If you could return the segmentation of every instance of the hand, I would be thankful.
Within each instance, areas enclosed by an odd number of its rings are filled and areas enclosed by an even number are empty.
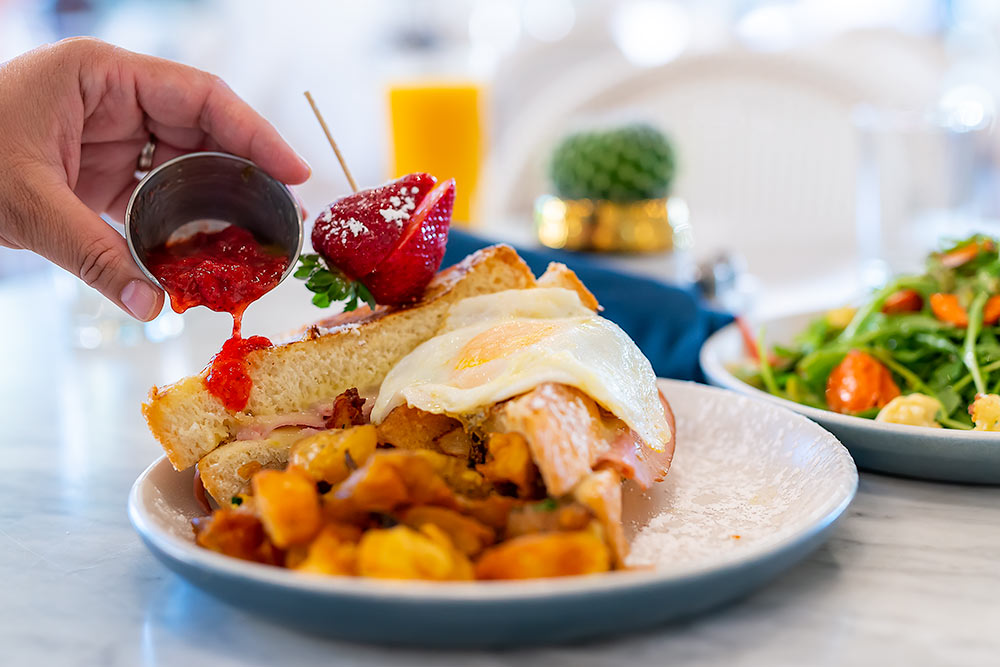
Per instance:
[[[163,293],[145,278],[131,257],[123,237],[99,217],[100,212],[122,221],[126,205],[137,182],[134,175],[140,151],[152,134],[157,138],[154,166],[182,154],[199,150],[220,150],[250,158],[277,179],[292,185],[305,181],[311,173],[307,164],[287,145],[275,129],[214,75],[165,60],[141,55],[89,38],[74,38],[34,50],[0,65],[0,245],[32,250],[73,273],[140,321],[155,318],[163,304]]]

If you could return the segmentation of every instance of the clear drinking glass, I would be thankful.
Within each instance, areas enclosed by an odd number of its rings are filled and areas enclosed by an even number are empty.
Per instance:
[[[997,167],[992,100],[973,91],[958,91],[950,97],[943,97],[935,109],[919,112],[896,111],[865,106],[855,109],[852,118],[858,142],[859,156],[856,185],[856,230],[860,259],[861,278],[866,287],[880,287],[895,273],[921,271],[926,253],[940,247],[943,239],[958,239],[973,233],[1000,234],[1000,199],[996,185]]]

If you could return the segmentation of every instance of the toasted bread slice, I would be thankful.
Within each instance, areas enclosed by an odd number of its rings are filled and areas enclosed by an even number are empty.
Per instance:
[[[435,277],[420,302],[406,308],[378,308],[372,312],[365,307],[312,326],[300,341],[253,352],[247,358],[253,386],[246,409],[238,413],[230,412],[204,387],[204,372],[163,388],[154,387],[142,409],[150,429],[177,470],[191,467],[220,444],[234,441],[238,431],[252,424],[256,418],[314,411],[350,387],[374,393],[389,370],[416,346],[433,336],[451,305],[464,298],[509,289],[523,289],[536,285],[532,272],[511,247],[500,245],[481,250]]]
[[[199,475],[206,491],[222,506],[236,495],[245,492],[253,474],[262,469],[284,469],[289,457],[291,445],[312,431],[306,431],[293,427],[285,427],[275,431],[268,438],[253,440],[240,440],[221,445],[203,457],[198,464]]]
[[[557,287],[571,290],[577,293],[583,306],[597,312],[603,310],[596,298],[573,271],[564,264],[556,262],[550,262],[544,274],[538,278],[537,283],[538,287]]]

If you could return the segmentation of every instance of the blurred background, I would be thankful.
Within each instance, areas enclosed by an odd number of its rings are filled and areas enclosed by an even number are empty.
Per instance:
[[[312,215],[349,188],[301,93],[311,89],[360,184],[374,184],[416,168],[455,177],[463,194],[455,215],[484,235],[536,244],[534,221],[538,197],[554,193],[550,170],[553,148],[569,133],[642,121],[664,131],[672,151],[669,189],[674,250],[609,258],[626,268],[681,282],[714,275],[727,286],[730,307],[773,313],[836,304],[883,280],[889,271],[912,268],[939,237],[976,229],[995,233],[1000,203],[994,177],[1000,149],[993,132],[1000,81],[1000,3],[983,0],[376,0],[361,2],[234,0],[0,0],[0,60],[69,35],[93,35],[130,49],[169,58],[214,72],[272,121],[314,168],[313,178],[298,190]],[[26,253],[0,249],[0,282],[47,268]]]

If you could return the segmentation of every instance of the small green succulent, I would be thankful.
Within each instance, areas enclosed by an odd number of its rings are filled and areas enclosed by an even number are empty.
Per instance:
[[[635,123],[608,130],[581,132],[569,135],[555,148],[550,165],[550,176],[557,195],[567,199],[595,199],[625,202],[666,197],[675,172],[675,155],[668,138],[657,128],[645,123]]]

